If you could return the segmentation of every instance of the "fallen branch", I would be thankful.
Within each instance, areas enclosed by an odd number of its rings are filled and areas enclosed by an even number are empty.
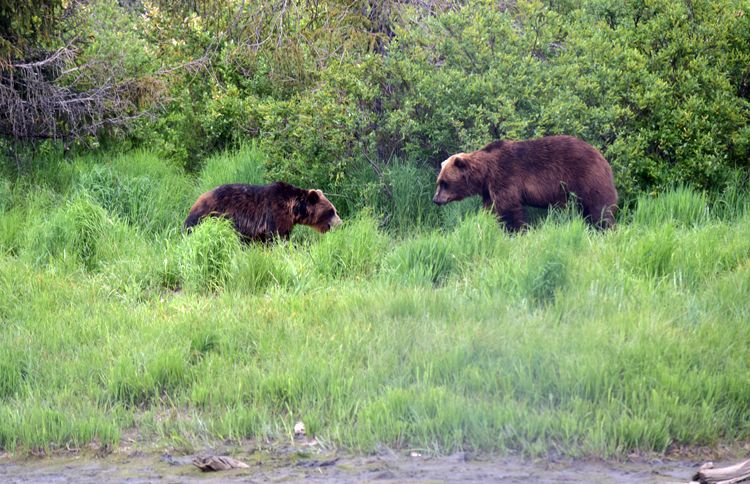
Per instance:
[[[713,463],[705,463],[693,477],[693,482],[697,482],[701,484],[734,484],[750,480],[750,459],[749,459],[734,465],[721,468],[713,468]]]

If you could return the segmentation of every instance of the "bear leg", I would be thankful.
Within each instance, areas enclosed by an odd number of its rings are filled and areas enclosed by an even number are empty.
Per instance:
[[[509,231],[514,232],[521,230],[526,224],[525,213],[521,205],[517,205],[496,211],[500,219],[500,220],[504,222],[506,227]]]
[[[614,206],[595,204],[583,204],[583,214],[587,222],[599,229],[607,229],[613,227],[615,224],[614,213],[615,209]]]

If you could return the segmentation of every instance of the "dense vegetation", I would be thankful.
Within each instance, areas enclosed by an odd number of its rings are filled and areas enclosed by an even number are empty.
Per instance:
[[[607,456],[750,439],[750,300],[750,197],[747,192],[750,142],[750,10],[739,0],[441,2],[329,0],[294,2],[88,0],[0,4],[0,303],[0,450],[115,444],[126,433],[141,442],[191,446],[218,439],[284,438],[298,418],[323,442],[369,451],[383,445],[446,452],[456,449]],[[558,133],[577,135],[597,146],[611,162],[623,201],[616,230],[593,232],[573,213],[538,213],[533,229],[511,237],[473,199],[437,209],[431,202],[436,165],[451,152],[475,149],[495,138],[525,138]],[[324,190],[344,215],[344,226],[323,236],[299,227],[289,242],[243,246],[226,223],[210,220],[186,238],[179,226],[199,193],[225,182],[259,183],[279,179]]]

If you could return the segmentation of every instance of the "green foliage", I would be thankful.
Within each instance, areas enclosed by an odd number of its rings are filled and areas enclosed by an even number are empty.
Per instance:
[[[0,352],[0,401],[13,398],[21,391],[24,380],[28,377],[29,369],[27,358],[21,351],[11,347],[5,347]]]
[[[490,10],[481,2],[471,2],[463,8],[436,16],[420,26],[399,31],[388,66],[401,76],[401,90],[386,108],[387,129],[394,132],[389,138],[404,139],[403,150],[418,159],[440,161],[447,153],[478,148],[493,138],[521,138],[560,133],[576,135],[600,147],[615,169],[617,183],[625,197],[640,189],[682,182],[710,189],[722,180],[729,166],[746,165],[745,144],[737,151],[734,144],[748,128],[748,107],[743,78],[737,74],[746,68],[749,52],[739,46],[748,41],[747,18],[739,2],[659,2],[650,6],[599,1],[582,3],[579,8],[560,12],[539,2],[519,2],[515,10]]]
[[[0,178],[0,213],[4,213],[7,210],[11,208],[12,202],[12,192],[11,183],[7,180],[3,178]]]
[[[118,442],[121,429],[136,428],[145,440],[286,439],[292,422],[302,419],[316,436],[337,446],[372,452],[383,445],[447,453],[462,449],[579,456],[624,456],[634,451],[663,453],[671,446],[716,446],[748,441],[750,277],[750,204],[745,177],[750,151],[748,113],[749,11],[739,0],[627,2],[505,2],[473,0],[428,13],[415,4],[401,5],[389,19],[390,41],[366,15],[376,2],[357,8],[337,0],[317,2],[294,13],[275,11],[268,2],[248,2],[248,15],[234,16],[229,8],[155,2],[135,17],[110,0],[87,4],[88,59],[115,58],[135,74],[206,55],[205,62],[173,73],[168,84],[133,84],[148,95],[166,90],[172,101],[152,119],[143,119],[133,140],[153,151],[66,161],[59,144],[44,142],[23,170],[3,158],[0,182],[0,399],[0,447],[7,450]],[[553,212],[528,230],[510,236],[475,198],[437,209],[431,203],[437,164],[454,151],[476,149],[493,138],[524,138],[555,133],[575,134],[598,146],[612,163],[625,206],[616,230],[592,231],[573,211]],[[210,218],[183,236],[177,230],[195,196],[224,182],[260,183],[279,179],[326,191],[345,217],[345,224],[324,236],[299,226],[288,241],[242,246],[229,221]]]
[[[87,38],[81,61],[103,66],[114,57],[125,78],[133,79],[132,97],[142,107],[169,96],[164,111],[151,119],[140,120],[133,140],[165,154],[190,170],[198,169],[207,156],[254,141],[269,155],[262,160],[268,177],[326,190],[345,216],[375,202],[375,190],[403,193],[395,159],[429,169],[453,152],[476,149],[496,138],[522,139],[549,134],[575,134],[599,148],[612,164],[621,198],[628,203],[641,194],[683,184],[713,193],[749,165],[750,153],[750,102],[747,67],[750,63],[750,13],[740,0],[682,2],[671,0],[623,5],[613,0],[592,0],[578,3],[523,0],[502,8],[482,0],[426,10],[418,6],[383,6],[376,2],[357,8],[327,0],[305,9],[277,9],[272,2],[255,2],[240,14],[237,5],[191,7],[186,4],[150,3],[140,16],[110,0],[97,0],[80,8],[61,28],[84,30]],[[190,64],[191,68],[171,70],[167,77],[150,76],[159,65]],[[429,209],[416,205],[417,222],[435,217]],[[399,194],[379,206],[399,210]],[[401,228],[406,211],[393,217],[393,223]],[[8,14],[19,15],[18,7],[8,8]]]
[[[378,204],[379,211],[386,222],[387,227],[397,233],[405,234],[422,229],[436,226],[440,219],[441,212],[432,202],[432,197],[434,193],[436,173],[433,169],[421,167],[412,163],[394,163],[387,168],[383,181],[388,188],[388,192],[383,191]]]
[[[92,72],[95,77],[112,75],[111,64],[117,64],[121,69],[120,74],[125,77],[146,76],[152,75],[160,66],[157,57],[157,48],[143,35],[143,20],[137,13],[124,8],[115,0],[96,0],[79,5],[69,27],[77,32],[88,36],[89,42],[85,43],[81,56],[86,61],[101,64]],[[156,88],[147,79],[143,79],[139,87],[145,91]]]
[[[64,10],[66,3],[61,0],[31,0],[27,2],[17,2],[3,0],[0,4],[0,59],[6,59],[19,54],[30,46],[34,46],[38,42],[47,41],[58,32],[56,19]]]
[[[353,450],[372,451],[383,445],[448,453],[460,449],[545,454],[620,456],[636,451],[665,452],[670,445],[709,446],[747,440],[748,359],[725,357],[747,347],[750,234],[746,192],[738,189],[718,199],[685,187],[641,201],[611,231],[593,231],[574,211],[554,211],[523,233],[509,234],[500,228],[493,214],[470,205],[414,228],[381,230],[370,211],[363,211],[323,236],[300,226],[289,241],[241,245],[229,221],[209,218],[185,236],[161,224],[146,232],[147,220],[125,223],[91,199],[98,183],[80,181],[104,173],[126,181],[142,177],[188,187],[200,181],[137,153],[104,163],[94,158],[75,160],[73,181],[56,192],[42,186],[13,189],[3,219],[16,220],[13,239],[23,241],[0,260],[0,334],[0,443],[9,451],[98,442],[116,444],[122,429],[135,428],[146,442],[162,441],[191,445],[218,439],[286,439],[298,418],[319,438]],[[102,177],[100,199],[116,210],[120,199],[110,178]],[[244,166],[242,157],[227,153],[223,162],[211,161],[211,174]],[[428,192],[426,186],[403,184],[403,200],[419,201],[408,190]],[[420,173],[420,169],[402,166],[403,173]]]
[[[25,218],[23,211],[16,206],[18,193],[13,190],[10,183],[6,180],[0,178],[0,254],[15,251],[18,246],[18,240],[22,230],[22,226]]]
[[[491,260],[503,256],[508,244],[508,234],[499,229],[498,220],[492,212],[481,210],[476,213],[465,216],[456,226],[450,235],[451,249],[452,254],[461,262],[470,266],[480,263],[484,260]]]
[[[373,141],[371,136],[373,115],[366,107],[373,103],[378,92],[377,87],[366,82],[379,68],[379,59],[365,58],[362,63],[345,70],[332,67],[321,72],[321,85],[312,92],[301,93],[287,101],[271,103],[259,107],[264,121],[262,147],[269,155],[266,167],[273,178],[286,180],[304,186],[323,189],[342,214],[350,213],[359,206],[362,190],[361,181],[357,176],[367,162],[365,158],[372,149]]]

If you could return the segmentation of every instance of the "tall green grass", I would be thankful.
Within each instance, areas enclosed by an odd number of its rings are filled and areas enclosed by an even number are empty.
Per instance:
[[[226,151],[208,158],[203,164],[198,177],[197,190],[198,194],[203,193],[219,185],[232,183],[261,184],[266,182],[265,177],[264,163],[266,156],[254,143],[242,145],[238,151]]]
[[[666,223],[677,225],[699,225],[708,221],[710,217],[708,198],[704,193],[698,193],[688,188],[680,187],[656,197],[642,196],[638,198],[636,207],[633,217],[633,223],[648,226],[660,225]]]
[[[147,233],[154,234],[169,229],[178,230],[194,200],[193,184],[175,167],[148,152],[137,152],[128,156],[118,155],[114,159],[100,160],[95,164],[81,163],[77,165],[78,175],[71,190],[88,194],[93,200],[112,214]]]
[[[184,238],[178,250],[180,272],[185,287],[192,290],[200,291],[204,290],[211,291],[222,288],[231,277],[232,265],[235,256],[240,250],[240,240],[231,222],[226,219],[209,217],[194,229],[189,237]]]
[[[459,224],[467,214],[476,212],[481,204],[477,196],[442,207],[437,206],[431,201],[436,188],[435,184],[437,172],[432,169],[401,162],[394,162],[386,171],[383,181],[388,188],[382,192],[376,203],[376,208],[389,231],[396,235],[409,235],[432,229],[439,226],[453,227]]]
[[[155,168],[153,155],[138,153],[129,158],[76,160],[67,184],[0,187],[10,194],[0,216],[0,448],[20,452],[96,442],[114,444],[131,428],[153,445],[195,445],[214,439],[285,439],[298,419],[323,442],[367,452],[386,446],[449,453],[458,449],[577,456],[622,456],[634,451],[666,452],[673,446],[720,446],[750,439],[750,332],[746,331],[750,310],[750,214],[744,208],[749,197],[740,191],[717,200],[685,188],[640,200],[612,231],[593,231],[573,212],[554,212],[520,234],[502,231],[493,215],[466,204],[453,213],[433,212],[429,201],[407,208],[388,223],[364,210],[327,235],[297,227],[290,240],[241,245],[228,220],[208,219],[188,235],[175,230],[201,187],[223,182],[221,167],[249,159],[229,153],[206,164],[199,181],[168,166]],[[161,199],[157,185],[139,185],[142,176],[180,189]],[[403,200],[417,202],[404,182]]]

